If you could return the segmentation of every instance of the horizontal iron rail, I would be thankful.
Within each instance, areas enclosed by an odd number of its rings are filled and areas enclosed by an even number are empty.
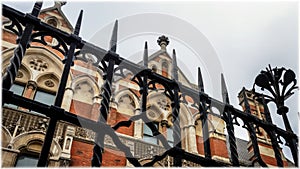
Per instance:
[[[103,131],[109,131],[114,129],[112,128],[106,124],[101,122],[97,122],[68,112],[61,108],[56,106],[50,106],[21,96],[17,95],[12,92],[5,89],[2,89],[2,94],[6,98],[2,100],[3,104],[5,103],[10,104],[14,104],[20,106],[24,108],[38,112],[45,115],[50,118],[52,118],[55,116],[56,119],[71,123],[78,126],[84,126],[85,128],[93,130],[95,132],[99,131],[100,127]],[[201,165],[206,166],[229,166],[229,164],[221,162],[211,159],[207,159],[203,157],[193,154],[192,154],[181,149],[175,148],[173,148],[169,154],[170,156],[175,157],[181,157],[181,158]]]

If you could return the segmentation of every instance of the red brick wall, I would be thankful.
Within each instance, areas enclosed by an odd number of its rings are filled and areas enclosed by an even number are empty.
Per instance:
[[[73,141],[71,151],[71,157],[70,166],[77,167],[89,167],[91,166],[91,162],[93,151],[93,144],[85,143],[80,141],[74,140]],[[106,148],[104,150],[102,162],[102,166],[105,167],[109,167],[126,166],[126,158],[124,153],[118,150],[114,150]]]
[[[226,158],[229,158],[225,140],[217,139],[219,138],[212,138],[214,137],[210,138],[210,139],[211,155],[213,156],[214,155]]]
[[[121,121],[125,121],[130,120],[128,119],[132,116],[127,115],[117,112],[117,110],[113,108],[111,108],[107,123],[112,126],[116,125],[117,123]],[[131,136],[135,135],[134,134],[134,122],[128,127],[121,127],[116,131],[119,133],[125,134]]]
[[[199,154],[204,155],[204,151],[203,138],[197,135],[196,136],[197,146],[197,150]]]
[[[118,150],[114,150],[106,148],[105,149],[103,155],[103,161],[102,159],[103,163],[102,166],[105,167],[117,167],[126,166],[126,158],[124,153]]]
[[[73,99],[71,103],[70,112],[71,112],[75,114],[83,117],[91,119],[90,118],[91,116],[92,106],[93,105],[85,103],[78,101],[74,100]]]
[[[226,158],[229,158],[225,140],[221,140],[217,138],[210,138],[210,142],[211,154],[213,157],[214,155]],[[204,155],[204,147],[203,138],[200,136],[196,135],[197,147],[198,153],[202,155]]]
[[[73,141],[71,151],[71,157],[70,166],[91,166],[91,162],[93,146],[94,145],[86,143],[74,140]]]

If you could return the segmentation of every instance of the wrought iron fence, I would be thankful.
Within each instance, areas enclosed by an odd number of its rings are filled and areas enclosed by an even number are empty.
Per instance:
[[[45,119],[49,120],[44,141],[38,163],[38,167],[46,166],[51,143],[55,136],[55,130],[60,120],[79,126],[83,126],[87,129],[95,133],[94,140],[93,157],[91,163],[93,167],[101,166],[104,143],[108,136],[111,138],[110,143],[125,153],[127,160],[134,166],[152,166],[157,162],[166,160],[167,157],[173,166],[182,166],[184,162],[186,164],[206,166],[227,166],[228,164],[212,159],[211,155],[207,122],[207,114],[221,118],[225,121],[229,139],[230,161],[232,166],[240,166],[239,159],[234,131],[234,125],[238,125],[237,119],[241,119],[243,123],[243,127],[248,130],[253,147],[255,159],[262,167],[268,167],[261,157],[257,140],[256,131],[257,127],[263,128],[268,134],[271,140],[278,167],[283,167],[282,157],[279,150],[278,137],[284,138],[291,149],[295,165],[298,166],[298,151],[297,147],[298,137],[292,131],[288,125],[286,131],[273,124],[271,120],[264,121],[251,114],[250,109],[245,90],[243,90],[245,112],[239,110],[235,108],[230,104],[224,79],[222,75],[222,83],[223,103],[217,100],[208,96],[205,92],[200,67],[198,70],[198,85],[199,91],[187,87],[178,82],[176,54],[173,50],[173,64],[172,75],[173,79],[169,79],[154,72],[148,69],[148,58],[147,43],[145,44],[144,57],[144,61],[142,66],[133,63],[121,57],[116,53],[118,22],[116,21],[113,31],[110,43],[110,50],[107,51],[90,43],[83,40],[79,35],[82,19],[83,11],[80,12],[74,31],[70,34],[58,29],[52,27],[40,21],[38,17],[42,6],[42,2],[36,2],[31,13],[25,14],[10,7],[3,5],[2,15],[10,20],[11,24],[4,27],[15,33],[18,37],[16,40],[17,46],[14,51],[10,64],[6,70],[2,80],[3,86],[2,92],[3,96],[2,104],[12,104],[44,114],[47,118],[36,117],[43,120]],[[15,80],[26,50],[30,45],[31,42],[37,42],[47,46],[44,36],[50,36],[56,39],[58,43],[51,47],[65,56],[64,62],[64,68],[61,78],[54,105],[50,106],[15,94],[9,90]],[[100,115],[97,122],[68,112],[61,108],[63,96],[71,66],[75,60],[89,61],[89,55],[93,55],[96,59],[92,64],[104,72],[103,78],[105,81],[103,86],[101,106],[99,111]],[[106,123],[109,112],[109,106],[112,90],[112,80],[114,76],[124,76],[124,70],[132,72],[135,76],[132,79],[140,88],[141,97],[142,103],[139,115],[132,116],[128,121],[122,121],[111,127]],[[204,157],[187,152],[181,148],[181,137],[179,113],[179,105],[180,101],[187,102],[185,96],[189,96],[193,98],[195,102],[193,106],[197,108],[201,116],[204,145]],[[137,157],[136,151],[123,141],[121,137],[116,134],[115,130],[122,126],[128,127],[132,122],[142,119],[151,130],[154,136],[159,139],[163,147],[158,154],[153,154],[154,156],[150,161],[142,165],[138,159],[145,157],[141,154]],[[146,110],[148,90],[155,88],[156,84],[163,86],[164,93],[169,97],[172,102],[172,113],[174,128],[174,133],[173,135],[175,144],[172,148],[165,138],[158,130],[154,124],[146,115]],[[295,82],[293,88],[288,90],[284,96],[275,95],[281,98],[279,109],[281,114],[285,115],[287,111],[283,103],[286,98],[291,95],[296,83],[295,75],[289,70],[283,78],[284,90],[291,82]],[[268,85],[272,72],[277,72],[273,78],[278,76],[278,69],[268,69],[268,73],[264,72],[256,78],[256,85],[270,90]],[[257,94],[257,98],[259,98],[265,107],[267,119],[270,119],[266,101],[261,95]],[[220,110],[220,115],[211,111],[212,105]],[[18,119],[13,115],[8,115],[4,110],[5,118]],[[274,85],[279,84],[279,79],[275,78]],[[27,116],[20,115],[19,118],[27,118]],[[283,70],[280,69],[280,77]],[[288,120],[284,117],[285,122]]]

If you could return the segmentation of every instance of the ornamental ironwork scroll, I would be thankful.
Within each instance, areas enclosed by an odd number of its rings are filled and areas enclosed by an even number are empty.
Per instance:
[[[167,78],[148,69],[148,51],[147,42],[145,45],[143,66],[135,64],[123,58],[116,53],[117,43],[117,31],[118,23],[116,22],[114,27],[109,50],[107,51],[90,43],[83,40],[79,35],[80,28],[83,15],[83,11],[80,12],[74,31],[70,34],[49,25],[40,21],[38,17],[42,4],[41,2],[36,2],[31,14],[24,14],[3,4],[3,16],[9,19],[4,28],[7,29],[17,35],[16,43],[18,43],[13,56],[2,80],[3,84],[2,92],[5,99],[2,100],[2,104],[14,104],[43,114],[50,118],[38,163],[38,166],[43,167],[47,164],[51,143],[54,138],[55,127],[60,119],[78,126],[82,126],[96,133],[91,166],[101,166],[105,136],[109,136],[113,143],[119,150],[124,152],[129,162],[135,166],[151,166],[169,156],[173,157],[173,165],[178,167],[183,165],[183,160],[196,163],[202,166],[241,166],[239,159],[234,131],[234,125],[239,125],[237,119],[241,119],[245,128],[249,131],[254,150],[255,159],[262,167],[266,167],[267,165],[260,156],[256,135],[256,128],[261,127],[270,135],[271,140],[278,166],[283,167],[282,159],[279,151],[278,138],[283,137],[290,147],[294,158],[295,165],[298,166],[298,151],[297,147],[298,139],[297,135],[292,132],[290,125],[286,116],[288,109],[284,104],[284,100],[291,96],[296,86],[296,80],[295,73],[289,69],[281,68],[273,68],[269,67],[266,71],[262,71],[255,80],[255,84],[260,87],[269,91],[272,96],[256,94],[257,98],[265,107],[265,112],[267,120],[262,120],[251,114],[248,101],[246,96],[244,96],[245,108],[245,112],[239,110],[230,105],[224,78],[222,74],[222,89],[223,103],[217,100],[208,96],[204,91],[204,83],[202,79],[200,68],[198,72],[198,90],[187,87],[178,82],[178,74],[175,49],[173,52],[172,79]],[[9,90],[16,77],[26,50],[30,45],[31,42],[38,42],[44,45],[48,45],[45,40],[45,36],[56,38],[58,42],[51,47],[57,50],[63,54],[65,58],[63,61],[64,67],[54,105],[50,106],[15,94]],[[100,116],[97,122],[68,112],[61,108],[62,101],[71,67],[75,59],[91,63],[97,68],[102,71],[105,82],[102,88],[102,97],[101,106],[99,112]],[[107,124],[107,118],[112,92],[113,76],[119,76],[124,77],[126,72],[130,72],[134,75],[131,80],[140,87],[141,101],[140,113],[131,117],[126,121],[121,121],[112,127]],[[157,138],[162,144],[166,151],[153,157],[150,162],[142,165],[138,158],[134,157],[129,146],[123,143],[116,133],[116,130],[121,127],[128,127],[134,122],[141,119],[151,129],[153,136]],[[186,99],[187,96],[192,98],[193,102],[191,106],[197,109],[202,121],[203,138],[205,138],[204,148],[205,152],[205,157],[190,153],[182,149],[181,144],[181,130],[179,124],[180,102],[189,103]],[[157,90],[156,85],[159,84],[164,93],[171,101],[174,130],[173,137],[175,141],[175,145],[171,146],[155,125],[146,115],[148,90]],[[217,117],[225,121],[229,137],[230,159],[230,164],[218,161],[211,158],[208,125],[208,115]],[[286,131],[273,124],[268,112],[267,105],[269,101],[274,101],[278,108],[277,113],[283,116],[284,121],[286,125]],[[161,37],[158,43],[168,43],[167,37]],[[216,107],[221,114],[217,114],[212,111],[212,107]],[[279,85],[284,86],[279,89]],[[25,26],[24,30],[21,26]]]

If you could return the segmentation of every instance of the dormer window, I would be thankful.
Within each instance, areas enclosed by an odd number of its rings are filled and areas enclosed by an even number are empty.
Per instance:
[[[57,19],[51,18],[47,20],[47,24],[51,25],[51,26],[56,28],[58,25],[57,21],[55,20]]]
[[[168,70],[169,72],[168,67],[169,67],[167,62],[165,61],[163,62],[162,63],[162,76],[167,77],[168,77]]]

